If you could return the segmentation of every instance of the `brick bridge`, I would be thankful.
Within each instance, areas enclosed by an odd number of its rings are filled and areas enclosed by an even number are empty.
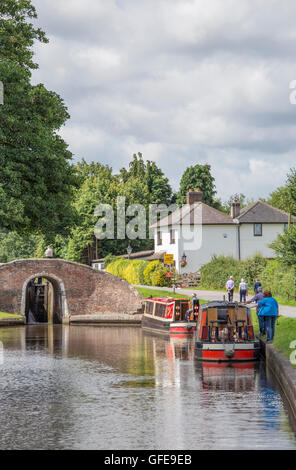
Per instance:
[[[0,265],[0,310],[9,313],[26,315],[28,308],[28,284],[32,279],[41,278],[48,280],[51,284],[53,289],[53,307],[60,321],[68,321],[71,316],[90,315],[97,313],[136,313],[142,306],[142,296],[131,286],[127,282],[107,273],[95,270],[88,266],[73,262],[57,259],[50,259],[34,259],[18,260]]]

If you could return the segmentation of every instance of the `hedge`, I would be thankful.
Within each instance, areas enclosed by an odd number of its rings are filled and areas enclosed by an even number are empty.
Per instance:
[[[211,261],[211,262],[205,265],[201,269],[201,283],[204,288],[213,289],[224,289],[227,281],[232,274],[236,282],[237,286],[243,277],[250,287],[257,277],[260,277],[267,264],[267,260],[258,254],[252,258],[249,258],[243,261],[238,261],[231,257],[222,256],[218,257],[214,256]]]
[[[136,284],[158,286],[163,286],[167,285],[167,281],[166,274],[169,270],[159,261],[154,261],[150,262],[142,260],[131,260],[119,258],[107,264],[106,270],[107,272],[123,279],[132,284]]]
[[[274,295],[287,297],[294,295],[295,288],[294,283],[294,267],[288,268],[279,261],[275,260],[268,260],[259,255],[242,261],[238,261],[231,257],[213,257],[210,263],[204,265],[201,269],[201,287],[207,289],[225,289],[225,285],[230,276],[233,275],[237,288],[242,277],[248,284],[251,292],[256,278],[259,278],[264,289],[270,289]]]

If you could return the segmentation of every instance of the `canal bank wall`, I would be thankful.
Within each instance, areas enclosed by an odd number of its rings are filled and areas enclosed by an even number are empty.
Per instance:
[[[281,353],[271,344],[266,344],[266,341],[260,340],[261,347],[261,351],[262,355],[265,360],[268,371],[270,371],[276,379],[280,388],[288,403],[293,414],[294,421],[296,422],[296,369],[294,369],[289,360]]]
[[[24,325],[26,324],[26,320],[25,317],[19,317],[17,318],[9,317],[7,318],[1,318],[0,323],[0,327],[11,326]]]
[[[129,326],[131,325],[140,326],[141,322],[142,314],[129,314],[107,313],[102,314],[98,313],[97,314],[87,315],[76,315],[70,317],[69,322],[72,325],[98,325],[102,326],[106,325],[113,326],[111,325],[118,326],[116,325],[125,326]]]

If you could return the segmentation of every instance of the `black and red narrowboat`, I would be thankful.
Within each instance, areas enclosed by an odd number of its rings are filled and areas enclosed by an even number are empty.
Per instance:
[[[223,301],[214,301],[207,304],[203,304],[200,308],[195,335],[195,358],[199,360],[218,362],[253,361],[259,359],[260,349],[259,341],[255,338],[250,309],[242,304]]]
[[[142,328],[148,330],[159,333],[182,336],[192,335],[196,327],[196,321],[198,313],[197,308],[191,315],[187,322],[185,318],[186,313],[190,308],[190,300],[184,298],[178,299],[166,297],[158,297],[156,298],[149,298],[145,300],[144,311],[142,318]]]

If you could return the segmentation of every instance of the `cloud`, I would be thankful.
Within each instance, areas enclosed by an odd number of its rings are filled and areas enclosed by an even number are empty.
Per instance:
[[[215,177],[219,196],[225,199],[235,192],[244,192],[248,198],[268,195],[276,186],[284,183],[286,174],[293,163],[296,146],[295,128],[296,108],[289,103],[289,82],[296,78],[294,55],[296,3],[291,0],[283,2],[264,0],[209,0],[206,4],[200,0],[85,0],[34,0],[39,16],[38,23],[46,32],[50,39],[50,44],[36,46],[36,59],[40,66],[33,76],[34,82],[41,82],[62,95],[72,117],[62,132],[76,158],[82,157],[108,163],[116,170],[127,164],[133,153],[142,152],[145,158],[157,161],[176,189],[186,167],[198,163],[210,163]]]

